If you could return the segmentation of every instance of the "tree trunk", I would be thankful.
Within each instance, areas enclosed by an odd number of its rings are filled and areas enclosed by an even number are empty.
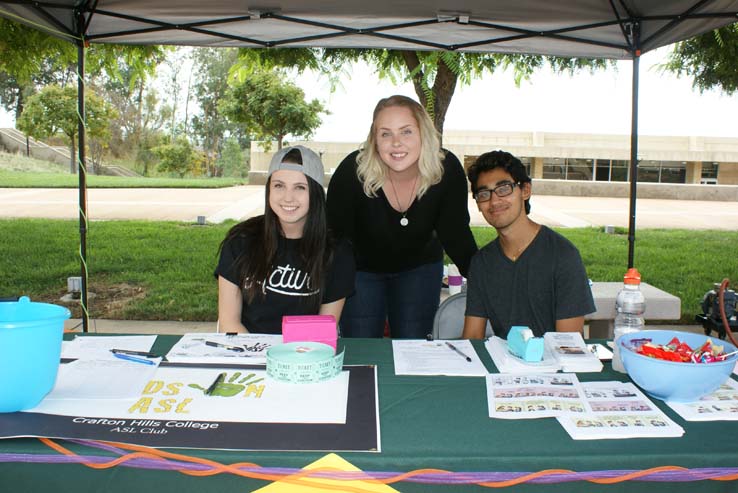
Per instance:
[[[75,139],[73,135],[71,138],[70,136],[70,170],[71,174],[76,174],[77,170],[76,161],[76,152]]]
[[[431,89],[433,96],[432,106],[427,99],[422,82],[424,75],[421,71],[417,72],[412,79],[415,91],[421,103],[427,110],[431,105],[433,109],[432,116],[434,124],[442,139],[445,118],[456,87],[458,77],[441,58],[440,58],[436,68],[436,74],[434,84]],[[402,51],[401,53],[409,74],[421,64],[415,51]]]
[[[445,118],[457,85],[458,77],[441,58],[438,63],[436,76],[433,87],[434,103],[434,124],[442,137]]]
[[[143,131],[143,104],[144,95],[143,97],[144,84],[143,80],[139,79],[137,87],[136,117],[134,125],[134,147],[138,147],[140,144]]]
[[[24,108],[25,100],[23,94],[23,89],[19,87],[18,89],[18,93],[15,108],[15,121],[18,121],[22,113]]]

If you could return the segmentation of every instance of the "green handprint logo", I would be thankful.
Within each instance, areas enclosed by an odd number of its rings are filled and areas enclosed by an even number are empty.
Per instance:
[[[215,387],[211,391],[209,395],[223,397],[233,397],[243,392],[243,397],[248,397],[252,395],[257,398],[260,398],[265,388],[265,384],[256,385],[265,379],[259,378],[253,379],[256,375],[252,373],[242,376],[242,372],[236,371],[229,378],[226,372],[225,377],[219,380]],[[206,393],[207,389],[196,383],[189,383],[188,387],[196,389]]]

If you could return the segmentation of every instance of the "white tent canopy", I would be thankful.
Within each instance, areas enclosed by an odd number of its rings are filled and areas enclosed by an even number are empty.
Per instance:
[[[0,15],[41,28],[60,36],[104,43],[157,44],[267,48],[272,47],[319,47],[374,48],[517,53],[623,59],[735,22],[738,4],[735,0],[523,0],[502,1],[486,0],[387,1],[383,0],[272,0],[248,2],[243,0],[50,0],[44,1],[12,0],[0,2]]]
[[[631,136],[630,211],[628,267],[633,267],[637,170],[637,115],[639,59],[643,53],[738,21],[738,0],[317,0],[240,0],[0,0],[0,15],[77,43],[79,53],[79,112],[84,118],[84,43],[156,44],[259,48],[321,47],[332,48],[376,48],[406,50],[442,50],[464,52],[490,52],[633,60],[633,96]],[[83,323],[87,332],[86,192],[84,123],[81,119],[79,131],[80,220]]]

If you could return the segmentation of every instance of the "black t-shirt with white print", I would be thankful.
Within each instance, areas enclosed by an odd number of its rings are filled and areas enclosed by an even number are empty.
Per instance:
[[[319,287],[313,286],[310,281],[309,272],[299,259],[299,239],[289,239],[280,237],[274,267],[262,286],[264,297],[258,297],[250,304],[246,299],[245,291],[241,319],[243,324],[250,332],[280,334],[283,315],[311,315],[316,313],[308,313],[306,297],[311,296]],[[355,264],[352,250],[347,242],[341,240],[335,247],[333,259],[324,280],[324,285],[321,295],[321,304],[330,303],[349,296],[354,293]],[[243,253],[248,254],[250,239],[245,237],[237,237],[225,242],[221,251],[219,262],[214,276],[221,276],[234,284],[239,285],[238,276],[234,269],[235,260]]]

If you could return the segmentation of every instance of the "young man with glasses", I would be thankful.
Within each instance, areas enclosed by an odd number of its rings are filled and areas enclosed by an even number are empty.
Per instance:
[[[503,150],[482,154],[468,170],[468,176],[477,205],[487,222],[497,230],[498,237],[480,250],[473,258],[468,273],[467,304],[463,338],[483,338],[488,319],[496,335],[505,338],[511,326],[529,326],[537,337],[548,331],[582,331],[585,315],[596,311],[586,272],[577,248],[568,240],[554,231],[531,220],[528,216],[530,211],[531,181],[521,161]]]

